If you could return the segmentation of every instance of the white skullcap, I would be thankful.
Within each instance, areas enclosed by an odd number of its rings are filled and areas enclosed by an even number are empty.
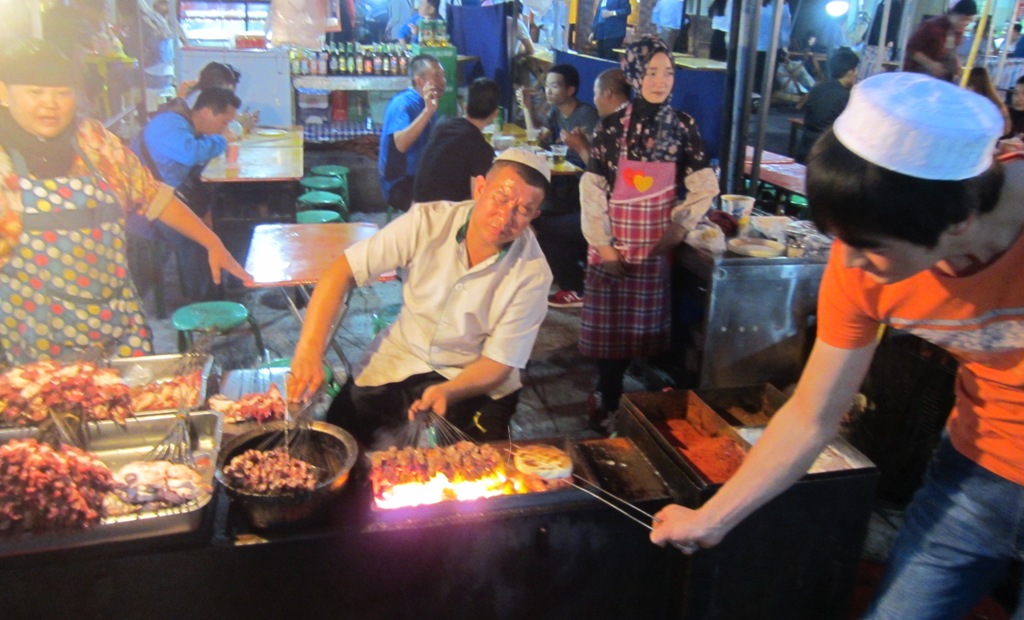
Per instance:
[[[546,157],[524,149],[518,148],[508,148],[498,155],[495,161],[513,161],[524,165],[534,169],[541,173],[549,183],[551,179],[551,164]]]
[[[941,80],[918,73],[896,72],[875,75],[854,86],[847,107],[834,123],[833,130],[837,139],[853,153],[878,166],[910,176],[932,180],[961,180],[977,176],[992,166],[995,145],[1004,130],[1004,118],[995,105],[984,97]]]

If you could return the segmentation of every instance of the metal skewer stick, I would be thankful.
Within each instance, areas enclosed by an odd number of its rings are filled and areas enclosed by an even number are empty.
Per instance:
[[[625,508],[629,508],[640,514],[649,518],[655,522],[661,523],[661,520],[628,501],[615,495],[592,482],[574,474],[573,477],[593,487],[606,495],[611,499],[602,496],[588,488],[570,481],[572,486],[584,492],[624,515],[649,530],[653,531],[654,527],[641,520],[634,515],[629,513]],[[670,541],[670,545],[689,556],[699,550],[699,546],[695,543],[681,543],[674,541]]]

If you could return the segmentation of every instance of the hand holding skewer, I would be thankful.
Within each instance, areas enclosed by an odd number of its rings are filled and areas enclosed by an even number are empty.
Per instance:
[[[716,529],[700,525],[699,518],[701,513],[675,504],[667,506],[653,516],[653,526],[650,538],[653,543],[663,546],[667,543],[671,544],[687,554],[691,554],[702,547],[710,547],[716,545],[724,535]]]

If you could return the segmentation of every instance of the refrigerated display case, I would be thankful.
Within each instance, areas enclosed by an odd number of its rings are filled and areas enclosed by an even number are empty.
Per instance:
[[[189,41],[191,46],[226,47],[234,47],[236,35],[255,34],[265,34],[270,5],[269,0],[224,1],[210,0],[203,1],[181,0],[179,4],[179,22]]]

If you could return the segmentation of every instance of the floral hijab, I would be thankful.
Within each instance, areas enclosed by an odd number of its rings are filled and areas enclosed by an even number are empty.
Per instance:
[[[648,64],[653,56],[660,52],[672,59],[671,49],[662,41],[654,35],[646,35],[626,46],[621,65],[627,81],[632,88],[634,108],[655,107],[653,123],[638,126],[633,138],[642,144],[639,154],[645,159],[656,161],[667,161],[675,159],[680,145],[685,138],[679,126],[679,120],[671,105],[671,94],[662,104],[653,104],[643,99],[641,88]]]

